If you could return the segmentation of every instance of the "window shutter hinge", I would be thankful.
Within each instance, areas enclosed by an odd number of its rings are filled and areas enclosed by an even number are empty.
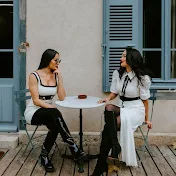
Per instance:
[[[101,44],[102,49],[103,47],[102,56],[103,60],[105,58],[104,54],[105,56],[105,52],[107,44]]]

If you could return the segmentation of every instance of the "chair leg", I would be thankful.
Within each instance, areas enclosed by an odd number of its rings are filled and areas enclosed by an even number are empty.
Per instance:
[[[37,131],[38,127],[37,125],[31,137],[30,136],[26,128],[25,128],[28,138],[29,141],[23,153],[23,155],[26,151],[29,145],[31,144],[32,150],[34,150],[35,154],[36,152],[34,146],[32,142],[32,140],[34,136],[36,131]]]
[[[143,158],[145,150],[145,142],[142,147],[142,152],[141,157],[139,154],[139,165],[141,165]]]
[[[149,130],[147,131],[147,135],[145,136],[140,126],[139,127],[140,131],[142,135],[144,143],[142,147],[142,152],[141,156],[139,156],[140,159],[139,162],[140,165],[143,159],[144,153],[146,151],[146,147],[147,148],[151,156],[155,156],[154,155],[148,142],[148,134]]]
[[[147,148],[150,154],[150,155],[154,157],[155,155],[153,153],[153,151],[152,151],[150,146],[148,142],[148,137],[149,129],[148,129],[146,137],[144,134],[140,126],[139,128],[140,130],[144,140],[145,144],[145,145]]]
[[[149,152],[152,157],[156,157],[155,156],[147,140],[147,138],[145,144],[146,142],[146,148],[147,148]]]
[[[56,142],[55,143],[56,147],[58,150],[60,155],[62,155],[61,151],[58,146]]]
[[[32,148],[32,150],[35,151],[33,152],[37,154],[34,146],[32,142],[34,136],[38,128],[38,127],[37,125],[32,135],[30,136],[26,128],[26,127],[25,125],[25,130],[27,134],[29,142],[28,140],[28,142],[23,153],[24,154],[29,146],[30,144]],[[55,143],[56,147],[58,150],[60,154],[61,155],[62,155],[61,151],[58,146],[56,142]]]

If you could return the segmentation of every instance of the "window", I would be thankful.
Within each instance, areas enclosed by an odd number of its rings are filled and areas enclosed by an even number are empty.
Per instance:
[[[0,78],[13,78],[13,39],[13,2],[5,1],[0,1],[0,57],[1,61],[0,70]]]
[[[170,52],[171,56],[170,55],[171,61],[170,68],[171,70],[170,75],[171,79],[176,78],[176,1],[174,0],[172,0],[171,3],[171,31],[170,29],[171,33],[171,40],[170,44],[171,48]]]
[[[104,92],[108,92],[112,78],[112,74],[114,70],[119,68],[121,55],[125,47],[129,45],[133,45],[141,52],[145,59],[148,68],[149,68],[153,71],[154,75],[152,87],[159,89],[176,89],[176,0],[104,0],[104,7],[103,42],[102,46],[103,50],[103,88]]]
[[[161,57],[162,57],[164,51],[162,49],[162,39],[161,41],[162,35],[162,31],[161,12],[162,7],[161,4],[161,0],[143,0],[143,36],[142,41],[143,39],[143,44],[142,53],[144,58],[147,66],[149,68],[153,71],[155,78],[162,78],[162,73],[161,69],[162,65],[162,61]]]

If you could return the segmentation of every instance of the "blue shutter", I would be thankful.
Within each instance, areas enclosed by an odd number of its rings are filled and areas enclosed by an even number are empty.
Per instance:
[[[102,54],[103,60],[103,91],[105,92],[109,92],[112,78],[112,74],[114,70],[119,68],[120,64],[120,59],[125,47],[131,45],[136,47],[134,48],[138,48],[139,42],[139,20],[140,18],[138,13],[139,11],[139,1],[141,0],[104,0],[104,13],[103,18],[104,22],[103,27],[103,45],[102,43],[103,51],[103,56]]]

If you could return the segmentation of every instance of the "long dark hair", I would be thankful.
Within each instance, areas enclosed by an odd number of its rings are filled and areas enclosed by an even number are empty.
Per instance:
[[[132,71],[134,71],[136,75],[136,76],[141,83],[142,76],[147,75],[149,75],[151,79],[153,77],[153,73],[147,68],[146,67],[144,61],[144,59],[141,54],[138,50],[130,47],[127,47],[126,50],[126,60],[127,64],[131,67]],[[126,70],[126,68],[121,66],[120,65],[119,71],[118,69],[120,80],[122,76]]]
[[[60,54],[58,52],[52,49],[47,49],[47,51],[46,49],[42,55],[40,63],[38,69],[41,69],[47,67],[52,59],[54,58],[56,54]]]

